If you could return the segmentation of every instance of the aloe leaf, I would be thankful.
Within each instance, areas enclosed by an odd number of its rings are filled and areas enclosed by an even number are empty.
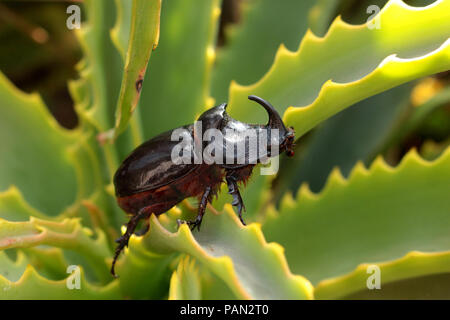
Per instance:
[[[196,117],[207,105],[211,106],[212,102],[209,98],[209,78],[215,54],[214,49],[218,20],[220,13],[220,0],[197,0],[194,6],[189,1],[179,0],[172,0],[163,2],[161,17],[161,41],[157,49],[152,55],[152,63],[144,81],[141,99],[140,109],[144,137],[148,139],[162,132],[194,121]]]
[[[178,264],[176,271],[174,271],[171,277],[170,284],[169,296],[169,300],[201,300],[201,283],[199,271],[195,264],[195,259],[190,259],[187,255],[187,257],[182,258]]]
[[[84,128],[80,129],[80,134],[76,136],[77,140],[67,147],[68,154],[69,158],[75,169],[78,189],[77,198],[74,204],[64,212],[62,216],[67,217],[72,217],[76,216],[81,217],[84,225],[91,227],[101,228],[107,235],[111,236],[112,232],[111,226],[119,226],[125,219],[123,212],[116,204],[115,198],[106,191],[105,183],[109,180],[109,174],[102,161],[102,151],[96,140],[95,133],[92,127],[87,126]]]
[[[337,17],[324,38],[318,38],[308,31],[297,52],[290,52],[284,46],[280,47],[272,67],[266,75],[255,84],[244,87],[233,83],[230,88],[230,112],[243,120],[264,120],[264,113],[260,110],[248,107],[247,97],[250,93],[262,96],[277,106],[280,112],[286,111],[284,118],[288,125],[295,126],[298,138],[325,119],[353,104],[368,97],[417,78],[450,69],[449,51],[450,7],[449,1],[437,1],[432,5],[421,8],[410,7],[399,0],[390,0],[378,15],[381,25],[380,29],[369,27],[372,22],[357,26],[348,25]]]
[[[122,70],[125,66],[131,28],[133,2],[126,0],[115,0],[117,13],[115,27],[111,30],[110,34],[112,41],[122,57],[123,65]],[[129,152],[130,145],[136,147],[141,144],[143,139],[140,116],[140,112],[133,112],[129,121],[129,126],[116,142],[116,145],[118,149],[120,159],[124,159]]]
[[[335,16],[337,10],[339,5],[340,0],[317,0],[315,5],[310,9],[308,17],[308,23],[309,27],[316,35],[320,36],[324,36],[328,29],[330,24]]]
[[[312,298],[311,286],[309,282],[302,277],[291,274],[283,254],[283,248],[276,244],[266,242],[258,224],[251,224],[244,229],[230,206],[227,206],[222,214],[208,212],[203,219],[201,232],[196,233],[194,238],[187,225],[183,224],[177,232],[171,232],[166,229],[173,229],[176,225],[175,219],[180,217],[175,209],[170,211],[171,218],[163,214],[159,220],[154,215],[150,219],[150,233],[145,238],[131,237],[130,246],[139,246],[141,242],[149,251],[164,253],[180,252],[188,254],[194,257],[212,272],[223,280],[238,298],[251,299],[305,299]]]
[[[415,85],[411,98],[412,83],[408,83],[362,101],[338,114],[328,120],[312,134],[311,140],[306,142],[306,147],[296,153],[295,159],[286,159],[281,165],[283,169],[277,179],[277,192],[280,199],[286,189],[295,190],[304,182],[308,182],[309,186],[313,192],[319,192],[333,166],[337,166],[346,177],[358,159],[367,164],[378,154],[388,148],[398,144],[417,129],[427,116],[435,110],[448,104],[450,100],[450,89],[443,87],[431,77]],[[411,103],[410,99],[419,100],[418,95],[423,96],[421,101]],[[426,95],[431,95],[427,100]],[[435,90],[429,87],[437,87]]]
[[[396,127],[391,133],[388,139],[387,138],[386,146],[397,144],[403,140],[410,134],[419,128],[419,127],[430,114],[439,108],[447,106],[450,101],[450,88],[444,88],[437,92],[429,99],[428,99],[419,105],[415,106],[411,109],[407,118],[403,123],[399,123]]]
[[[59,280],[67,278],[67,268],[69,264],[64,256],[64,251],[60,248],[51,247],[49,248],[31,247],[22,249],[18,253],[23,251],[26,255],[28,259],[30,264],[34,267],[39,274],[50,280]]]
[[[168,284],[170,280],[171,271],[170,266],[173,262],[175,257],[174,254],[158,254],[148,250],[139,242],[137,243],[130,241],[129,247],[125,249],[125,257],[119,260],[116,266],[116,272],[120,277],[120,288],[123,296],[132,299],[162,299],[167,297]]]
[[[353,169],[348,180],[344,180],[337,169],[331,174],[325,187],[319,194],[312,194],[305,184],[301,187],[295,200],[288,196],[283,199],[279,214],[272,212],[262,226],[264,233],[269,240],[279,242],[286,250],[286,257],[294,273],[303,275],[316,284],[323,280],[347,275],[361,263],[376,263],[393,261],[402,257],[411,251],[421,251],[428,254],[449,251],[449,219],[450,201],[448,195],[448,188],[450,161],[450,148],[441,157],[432,162],[425,161],[414,151],[409,152],[398,166],[394,168],[388,166],[381,158],[377,158],[368,170],[359,164]],[[340,296],[339,292],[334,292],[335,296]],[[435,272],[430,268],[429,273]]]
[[[82,227],[78,219],[65,219],[60,222],[42,220],[31,217],[27,222],[11,222],[0,218],[0,250],[12,248],[26,248],[45,244],[62,248],[73,250],[86,257],[99,280],[106,282],[112,279],[109,276],[109,267],[106,262],[106,259],[110,258],[112,254],[107,244],[104,233],[99,230],[97,239],[92,239],[92,230]]]
[[[277,179],[277,198],[279,199],[288,191],[297,190],[302,183],[307,182],[312,192],[319,192],[333,168],[338,167],[344,176],[348,176],[351,170],[358,160],[362,161],[367,165],[377,155],[397,129],[398,124],[403,124],[404,117],[409,109],[409,101],[412,85],[406,83],[405,85],[392,89],[362,101],[327,120],[322,126],[317,128],[308,141],[299,143],[305,144],[295,155],[292,159],[282,159],[280,173]]]
[[[104,179],[102,173],[103,169],[100,164],[100,150],[95,149],[97,144],[92,129],[67,130],[59,126],[55,120],[50,114],[38,95],[23,93],[14,87],[4,76],[0,74],[0,107],[2,111],[1,127],[0,132],[6,152],[1,155],[0,178],[0,189],[11,188],[2,197],[1,206],[7,205],[6,200],[12,207],[2,211],[3,218],[15,221],[27,219],[27,215],[45,219],[70,210],[74,211],[82,199],[90,196],[103,187]],[[35,210],[20,210],[22,196]],[[17,200],[18,206],[11,204]],[[39,131],[39,135],[30,133]],[[38,213],[45,211],[45,215]],[[60,186],[63,180],[65,185]]]
[[[53,219],[45,215],[40,212],[32,207],[27,203],[20,192],[17,188],[13,186],[5,191],[0,193],[0,218],[11,221],[27,221],[31,217],[35,217],[41,219]]]
[[[83,270],[80,271],[80,289],[74,288],[69,290],[68,283],[71,278],[57,281],[47,279],[39,275],[33,267],[28,265],[21,277],[16,281],[9,280],[0,274],[0,299],[5,299],[9,300],[18,299],[24,300],[33,299],[46,299],[50,300],[73,299],[121,299],[118,285],[118,281],[114,281],[107,285],[100,287],[92,285],[86,281]]]
[[[2,277],[15,281],[19,280],[21,276],[24,272],[26,268],[29,263],[28,259],[23,252],[19,251],[17,255],[16,261],[12,261],[4,251],[0,251],[0,277]]]
[[[120,82],[122,78],[122,64],[120,55],[110,38],[110,30],[113,26],[116,12],[113,4],[107,0],[88,0],[83,2],[86,9],[87,18],[81,29],[77,29],[75,33],[80,43],[84,57],[77,66],[80,75],[79,79],[69,82],[69,90],[75,102],[75,107],[80,120],[80,128],[94,133],[98,139],[95,143],[102,142],[100,153],[104,153],[106,164],[105,168],[108,172],[108,176],[112,176],[118,165],[117,151],[114,145],[105,142],[107,137],[102,133],[114,126],[114,113],[120,89]]]
[[[161,0],[134,0],[133,2],[130,34],[128,44],[128,48],[123,76],[122,84],[117,107],[114,133],[114,137],[116,137],[125,130],[129,120],[139,101],[141,91],[143,86],[143,82],[147,67],[152,51],[156,49],[159,39],[159,30],[161,6]]]
[[[120,56],[110,39],[110,30],[114,23],[113,19],[115,15],[115,6],[111,4],[111,1],[105,0],[94,1],[88,0],[83,3],[86,9],[87,17],[86,21],[81,29],[75,30],[84,54],[84,58],[77,66],[80,72],[81,78],[71,83],[70,86],[82,87],[85,97],[83,101],[79,101],[76,107],[78,113],[82,118],[95,126],[100,132],[105,131],[112,126],[114,117],[114,108],[120,86],[121,72]]]
[[[409,279],[412,281],[422,276],[439,275],[450,272],[450,252],[428,253],[418,252],[414,251],[397,260],[375,264],[380,268],[381,282],[381,290],[375,290],[381,293],[384,289],[384,284],[388,285],[393,282],[399,282],[400,280]],[[315,297],[318,299],[332,299],[343,298],[350,294],[361,294],[365,292],[374,291],[367,289],[367,280],[371,273],[366,272],[372,264],[361,264],[352,272],[345,276],[322,281],[315,287]],[[420,287],[415,289],[417,297],[425,298],[429,295],[421,290]]]
[[[26,220],[28,214],[40,218],[48,219],[49,216],[55,216],[64,211],[74,210],[82,199],[89,196],[103,186],[102,168],[99,162],[99,151],[92,147],[97,144],[93,136],[92,131],[79,129],[70,131],[60,127],[50,114],[38,95],[24,93],[15,88],[4,76],[0,74],[0,109],[3,106],[0,132],[6,152],[1,155],[2,164],[0,168],[0,189],[10,188],[2,196],[2,206],[6,205],[5,201],[14,201],[23,197],[35,210],[15,210],[19,207],[10,207],[7,212],[3,209],[2,216],[10,221]],[[29,133],[39,131],[39,135]],[[45,212],[45,216],[37,212]],[[64,180],[64,187],[60,186]],[[45,188],[42,187],[45,180]]]
[[[0,73],[0,112],[2,116],[0,120],[0,134],[3,151],[0,156],[0,190],[4,190],[13,185],[20,189],[27,200],[32,206],[50,215],[56,215],[74,201],[77,189],[75,173],[66,151],[66,146],[74,142],[76,134],[60,127],[50,114],[38,95],[34,94],[30,95],[22,93],[9,82],[4,75]],[[62,189],[60,181],[65,181]]]
[[[450,285],[450,273],[443,273],[439,274],[435,274],[427,276],[417,277],[393,282],[386,285],[380,290],[363,290],[345,297],[343,299],[362,299],[369,300],[367,299],[400,300],[441,300],[450,299],[450,294],[448,288]]]
[[[235,294],[234,294],[223,280],[211,272],[209,270],[206,266],[200,265],[201,283],[201,292],[203,300],[236,300],[237,298]]]
[[[80,130],[79,133],[71,144],[67,146],[67,151],[69,159],[75,170],[78,189],[77,196],[77,200],[82,200],[92,195],[93,193],[98,192],[99,188],[102,188],[104,184],[104,179],[102,174],[103,168],[101,167],[100,154],[100,150],[96,146],[97,144],[92,130]]]
[[[437,142],[430,140],[426,140],[421,147],[420,152],[421,156],[425,159],[430,160],[434,160],[440,156],[450,145],[450,138],[442,142]]]
[[[308,15],[310,8],[314,5],[314,1],[301,1],[291,0],[283,1],[283,5],[271,0],[258,0],[242,4],[243,10],[241,21],[237,25],[232,25],[226,30],[227,42],[225,46],[219,49],[216,66],[213,73],[212,90],[213,96],[218,103],[226,102],[229,84],[233,80],[245,84],[249,84],[259,79],[269,68],[275,56],[278,46],[283,43],[286,47],[294,49],[299,44],[301,37],[307,29]]]
[[[116,23],[110,33],[111,38],[114,44],[119,51],[123,61],[125,61],[127,53],[131,29],[132,13],[133,1],[123,0],[115,0],[116,8]]]

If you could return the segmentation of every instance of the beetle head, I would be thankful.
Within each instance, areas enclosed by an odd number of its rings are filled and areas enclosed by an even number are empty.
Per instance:
[[[283,141],[281,145],[281,150],[283,150],[285,151],[287,156],[289,157],[293,157],[294,155],[294,150],[295,142],[294,144],[295,138],[295,132],[293,127],[289,127],[287,130],[287,134],[285,136]]]

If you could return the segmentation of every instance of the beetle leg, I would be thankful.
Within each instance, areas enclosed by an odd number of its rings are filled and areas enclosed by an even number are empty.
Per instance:
[[[206,187],[201,199],[198,209],[198,213],[196,219],[191,221],[183,221],[179,219],[177,221],[178,226],[179,228],[182,223],[187,223],[192,231],[197,227],[198,231],[200,231],[200,227],[203,217],[204,214],[206,210],[207,205],[211,192],[212,188],[210,186]]]
[[[246,226],[246,224],[243,219],[242,214],[243,209],[245,212],[245,206],[244,204],[238,188],[237,179],[234,175],[234,171],[228,171],[226,177],[226,179],[229,191],[228,193],[232,195],[233,197],[232,205],[237,207],[238,211],[239,218],[242,224]]]
[[[126,246],[128,246],[129,239],[133,233],[140,219],[149,217],[149,213],[145,210],[147,208],[144,208],[140,210],[139,211],[136,215],[132,216],[127,225],[127,227],[126,232],[119,238],[115,240],[118,244],[117,249],[116,247],[114,258],[112,264],[111,270],[111,274],[115,277],[117,277],[115,273],[115,264],[121,252],[124,248]]]

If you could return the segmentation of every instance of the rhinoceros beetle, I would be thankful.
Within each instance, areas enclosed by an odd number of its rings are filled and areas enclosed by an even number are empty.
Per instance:
[[[145,234],[149,228],[149,218],[151,214],[160,215],[188,197],[198,197],[200,202],[196,219],[192,221],[179,221],[179,223],[187,223],[193,230],[196,226],[199,230],[207,204],[218,192],[222,182],[226,181],[229,192],[233,197],[232,205],[237,207],[238,214],[241,222],[245,225],[242,216],[242,212],[245,208],[238,187],[238,182],[245,182],[250,176],[255,165],[284,152],[289,156],[293,156],[294,136],[293,128],[286,128],[280,116],[273,106],[262,98],[255,96],[247,97],[260,104],[268,112],[269,120],[266,125],[256,125],[244,123],[231,118],[226,112],[226,104],[222,104],[208,110],[201,114],[196,123],[165,132],[145,142],[134,150],[121,164],[114,176],[114,185],[118,204],[127,214],[131,215],[126,231],[116,242],[118,243],[110,272],[115,276],[114,266],[119,255],[128,242],[130,237],[134,232],[140,219],[146,219],[146,226],[138,234]],[[203,141],[197,128],[199,122],[204,130],[213,129],[222,134],[223,141],[219,148],[223,148],[222,161],[210,162],[202,161],[180,163],[173,160],[173,150],[179,144],[179,140],[174,141],[173,134],[175,130],[184,130],[193,141]],[[251,152],[248,145],[249,137],[248,132],[254,132],[259,142],[266,142],[258,145],[258,153]],[[244,146],[243,159],[236,159],[236,147],[241,142]],[[226,153],[226,146],[231,147],[232,153]],[[189,157],[194,160],[196,153],[192,152]],[[202,148],[205,143],[201,142]],[[211,154],[216,155],[216,151]]]

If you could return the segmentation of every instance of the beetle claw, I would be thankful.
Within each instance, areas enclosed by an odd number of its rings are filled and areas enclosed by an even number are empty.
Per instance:
[[[198,219],[192,221],[180,220],[182,219],[177,219],[177,222],[178,228],[183,224],[187,224],[189,227],[191,231],[195,231],[194,230],[197,226],[198,231],[200,231],[201,219],[199,222]]]
[[[128,247],[128,243],[129,237],[124,237],[124,235],[115,240],[115,242],[119,244],[116,249],[113,261],[111,268],[111,273],[114,278],[118,278],[118,277],[115,273],[115,264],[121,252],[125,246]]]
[[[245,227],[246,225],[246,224],[243,219],[242,212],[242,211],[246,211],[245,205],[241,202],[240,204],[239,202],[238,209],[238,215],[241,222]]]
[[[193,221],[187,221],[187,222],[190,227],[191,231],[194,231],[196,227],[198,231],[200,231],[201,219],[197,219]]]

